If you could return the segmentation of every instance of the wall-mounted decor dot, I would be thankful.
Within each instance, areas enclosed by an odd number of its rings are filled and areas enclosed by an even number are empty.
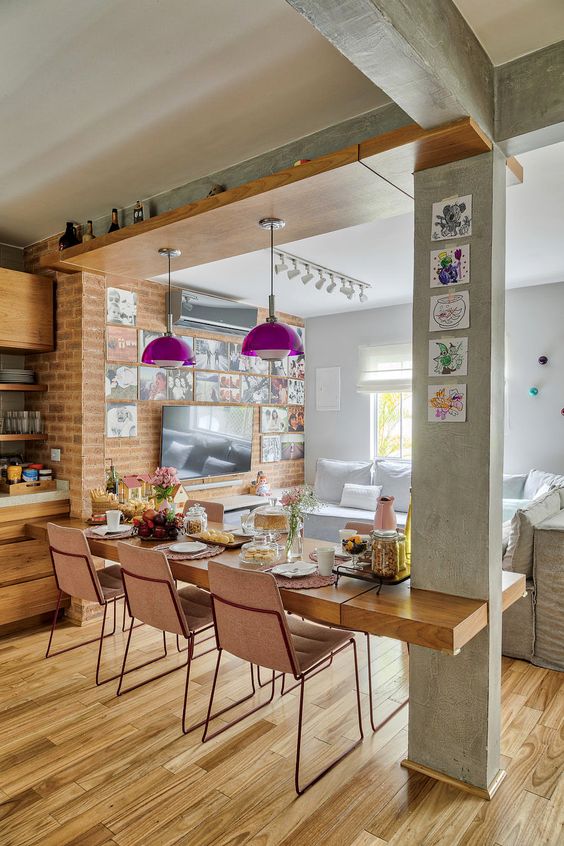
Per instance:
[[[530,387],[528,392],[530,396],[534,397],[538,395],[539,391],[538,387],[533,387],[535,386],[531,387]]]
[[[562,408],[561,411],[561,415],[563,415],[564,417],[564,408]]]
[[[548,357],[545,355],[541,355],[538,359],[538,363],[541,365],[546,365],[548,362]]]

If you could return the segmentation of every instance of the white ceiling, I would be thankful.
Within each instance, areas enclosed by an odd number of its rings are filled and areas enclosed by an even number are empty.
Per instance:
[[[453,0],[475,33],[495,66],[501,64],[564,39],[564,0]]]
[[[259,154],[384,104],[388,99],[321,36],[301,15],[282,0],[97,0],[90,2],[71,0],[1,0],[0,13],[0,241],[24,246],[61,230],[66,220],[96,219],[114,206],[122,207]]]
[[[413,216],[408,214],[371,223],[284,245],[281,238],[278,244],[289,252],[372,284],[367,303],[363,305],[356,299],[351,303],[336,289],[332,294],[316,291],[313,280],[305,287],[299,278],[290,280],[285,273],[274,278],[278,310],[306,317],[410,302],[412,298],[413,254]],[[507,237],[506,280],[509,288],[564,281],[564,251],[562,247],[562,228],[564,220],[564,143],[525,154],[519,157],[525,172],[524,183],[507,189]],[[172,276],[177,284],[266,306],[269,281],[269,252],[265,250],[176,272]]]

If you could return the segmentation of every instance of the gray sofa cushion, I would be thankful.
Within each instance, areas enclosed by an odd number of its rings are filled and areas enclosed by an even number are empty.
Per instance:
[[[524,488],[527,478],[527,474],[504,474],[503,479],[503,499],[518,500],[524,499]]]
[[[534,572],[536,598],[535,607],[535,645],[533,662],[541,666],[564,671],[564,511],[560,511],[557,515],[547,519],[540,524],[535,531]]]
[[[411,480],[411,462],[407,462],[396,460],[381,459],[376,461],[375,466],[376,473],[375,484],[382,485],[382,496],[394,496],[394,507],[396,511],[407,512],[409,508]]]
[[[511,531],[507,551],[503,559],[503,569],[525,574],[528,578],[533,576],[534,528],[547,519],[555,515],[560,511],[560,495],[558,491],[551,491],[530,503],[526,508],[517,510],[512,520]]]
[[[526,499],[530,500],[534,499],[547,492],[552,488],[564,486],[564,476],[560,476],[549,472],[532,469],[527,475],[522,496]]]
[[[341,499],[345,483],[350,483],[362,485],[370,485],[372,481],[372,461],[342,461],[330,459],[318,458],[316,466],[316,472],[314,488],[315,493],[322,502],[339,503]]]

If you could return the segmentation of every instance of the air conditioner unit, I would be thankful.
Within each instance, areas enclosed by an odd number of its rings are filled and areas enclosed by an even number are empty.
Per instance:
[[[246,335],[257,323],[258,308],[249,306],[227,299],[176,288],[173,287],[171,301],[174,326],[239,335]]]

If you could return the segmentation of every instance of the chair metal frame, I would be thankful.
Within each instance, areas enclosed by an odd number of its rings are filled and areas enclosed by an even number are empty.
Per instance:
[[[195,636],[213,628],[214,623],[192,630],[188,627],[185,617],[181,615],[177,604],[178,593],[175,597],[174,587],[168,579],[144,576],[129,571],[122,565],[123,575],[131,578],[156,584],[163,584],[167,586],[177,617],[182,632],[188,643],[186,649],[179,649],[179,634],[176,635],[177,651],[182,652],[187,651],[187,658],[185,664],[181,664],[123,689],[123,676],[167,657],[166,631],[162,631],[163,636],[164,654],[158,657],[125,670],[131,642],[133,629],[139,627],[134,625],[135,618],[132,614],[125,577],[124,581],[124,588],[126,604],[131,618],[121,671],[116,695],[120,696],[186,667],[186,678],[184,692],[182,720],[182,728],[183,734],[187,734],[204,725],[204,719],[187,729],[186,725],[186,717],[191,665],[193,660],[215,650],[214,647],[194,656],[195,642]]]
[[[275,681],[281,676],[276,674],[276,670],[272,669],[271,692],[268,700],[210,734],[208,732],[210,722],[219,716],[236,707],[251,698],[255,692],[253,668],[251,663],[252,693],[213,714],[212,712],[213,703],[223,650],[216,621],[215,602],[250,612],[273,616],[277,619],[292,672],[297,683],[292,689],[299,686],[300,691],[294,783],[296,792],[299,797],[360,745],[364,738],[362,720],[357,650],[354,635],[345,643],[320,659],[305,671],[300,671],[296,663],[288,637],[288,633],[281,613],[275,609],[265,609],[239,603],[217,596],[212,592],[211,597],[218,655],[211,691],[204,732],[202,738],[203,743],[214,738],[272,702],[275,690]],[[300,785],[301,747],[303,723],[305,682],[314,676],[332,662],[333,657],[350,646],[353,648],[356,685],[359,738],[304,786]]]

